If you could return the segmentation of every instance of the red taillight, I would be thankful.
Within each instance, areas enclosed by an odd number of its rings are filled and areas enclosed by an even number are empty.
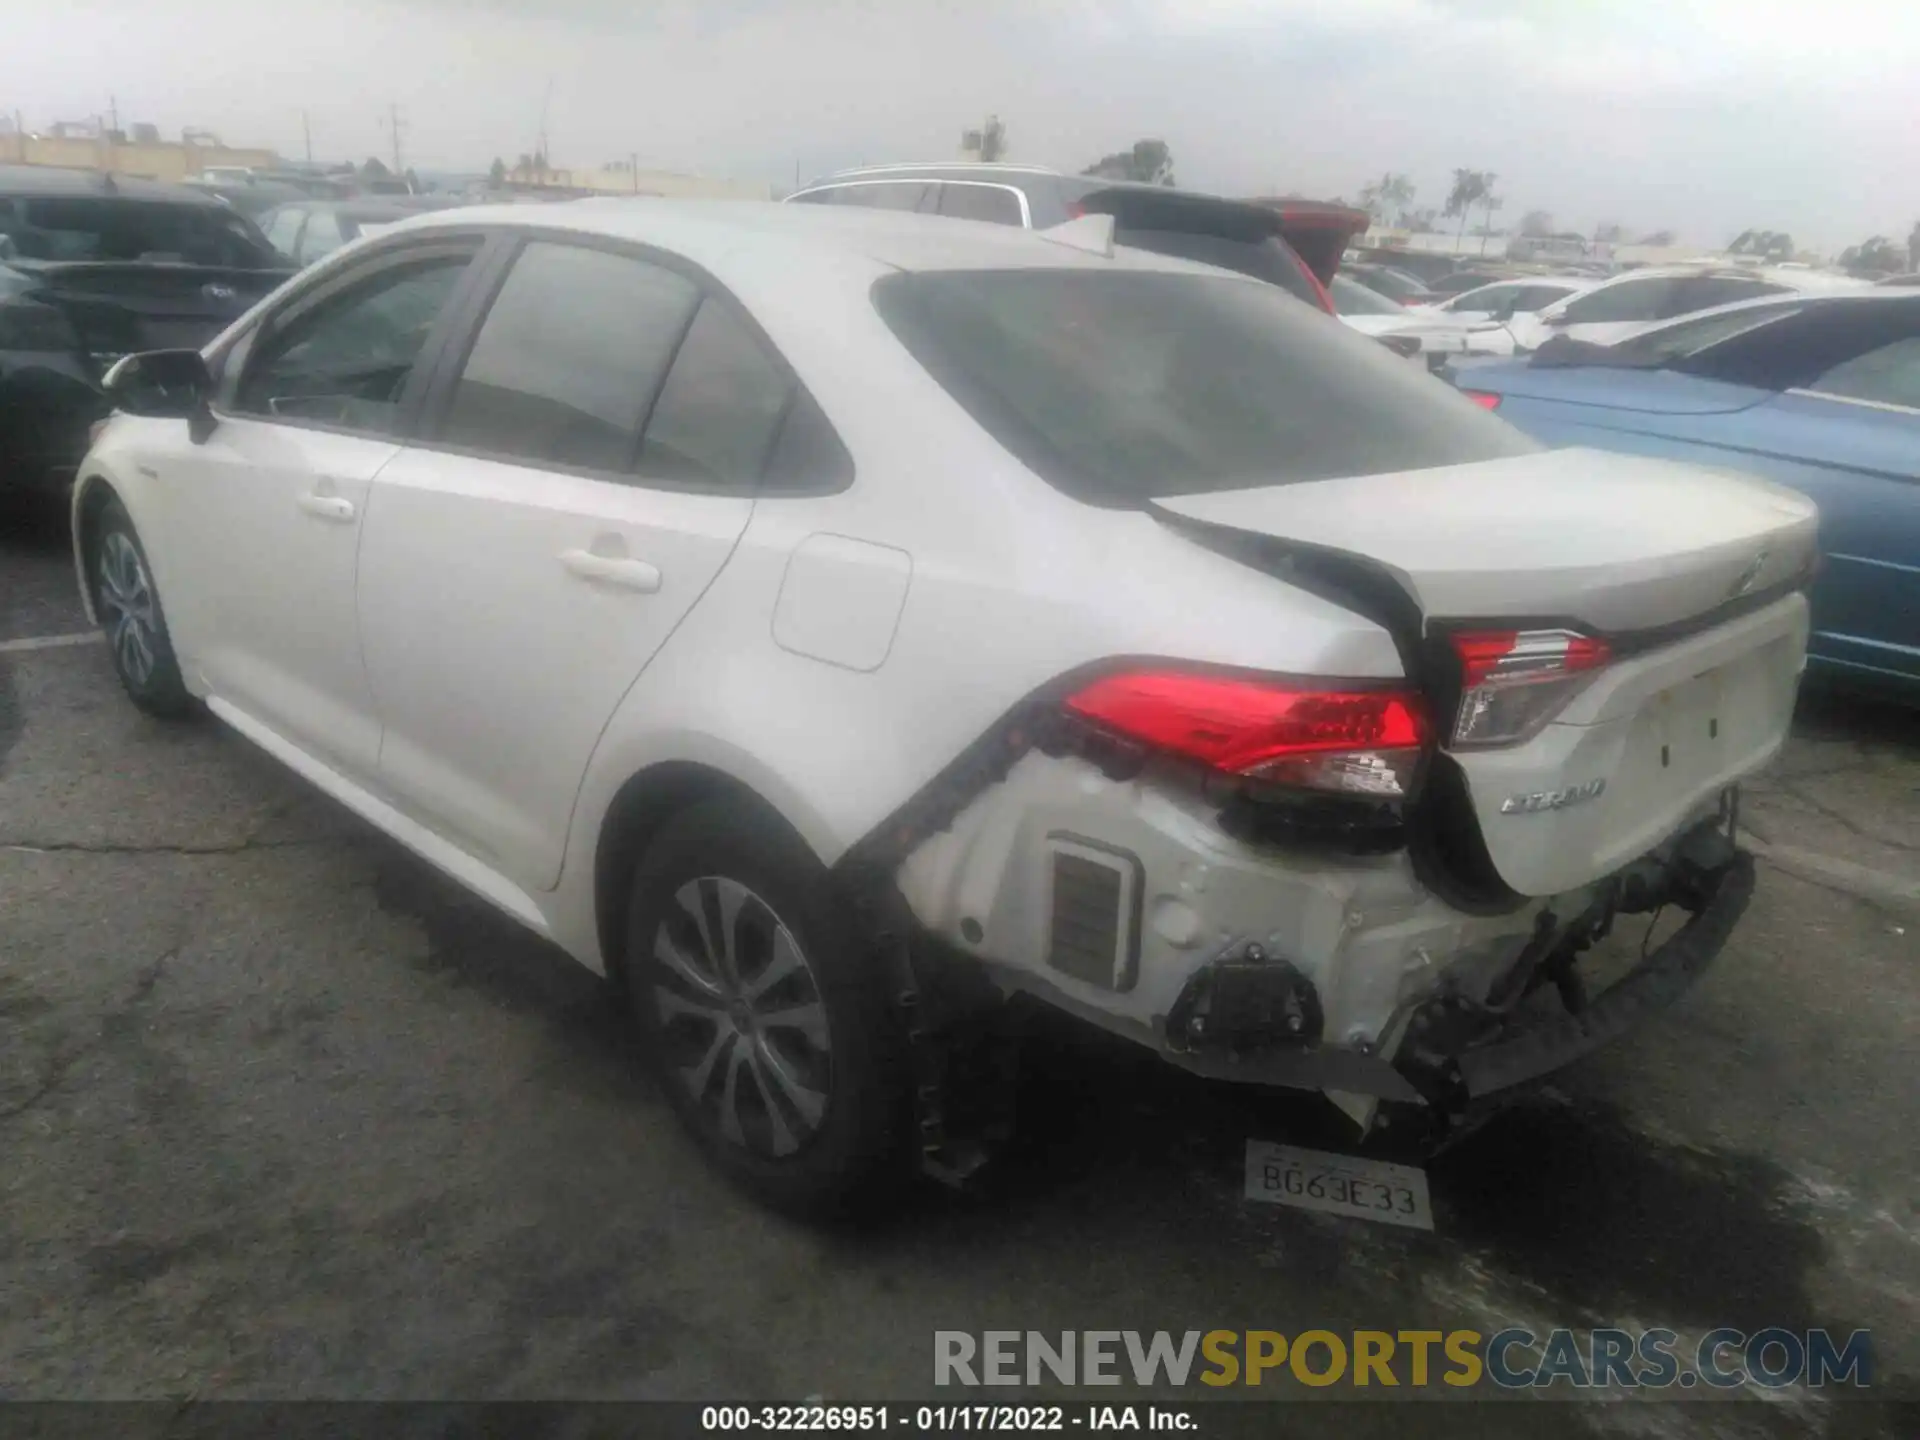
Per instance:
[[[1066,209],[1070,219],[1082,218],[1087,212],[1083,203],[1076,201],[1067,202]]]
[[[1066,700],[1069,712],[1127,737],[1229,773],[1314,788],[1383,797],[1404,796],[1429,732],[1424,705],[1418,693],[1394,689],[1312,689],[1269,682],[1174,671],[1132,671],[1102,677]]]
[[[1497,394],[1463,389],[1460,393],[1477,405],[1484,409],[1491,411],[1497,410],[1501,402],[1501,396]]]
[[[1512,744],[1530,737],[1557,712],[1613,657],[1606,641],[1568,630],[1463,632],[1450,637],[1461,668],[1462,696],[1451,739],[1455,746]]]

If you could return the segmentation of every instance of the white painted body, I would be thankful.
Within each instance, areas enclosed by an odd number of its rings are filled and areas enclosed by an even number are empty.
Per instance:
[[[223,417],[203,446],[177,421],[118,416],[81,467],[76,518],[96,485],[111,485],[143,536],[186,683],[220,718],[593,970],[605,970],[595,863],[621,788],[667,764],[707,767],[757,793],[831,866],[1023,698],[1069,671],[1115,656],[1158,656],[1283,675],[1388,681],[1403,675],[1394,640],[1374,621],[1199,546],[1145,512],[1089,508],[1047,485],[990,437],[908,354],[867,299],[873,281],[895,269],[1086,267],[1183,271],[1203,268],[1123,249],[1106,256],[1012,229],[872,211],[653,202],[465,211],[406,222],[374,244],[459,226],[579,232],[640,242],[696,262],[743,304],[813,395],[855,460],[855,482],[834,494],[759,498],[656,490],[401,444]],[[1151,780],[1108,781],[1082,762],[1029,755],[903,865],[900,886],[922,924],[987,960],[1009,988],[1032,988],[1145,1040],[1186,977],[1230,936],[1264,935],[1300,960],[1328,997],[1332,1036],[1376,1039],[1400,1005],[1446,972],[1497,972],[1524,939],[1540,904],[1563,903],[1675,831],[1782,742],[1805,644],[1805,603],[1793,594],[1765,610],[1617,666],[1527,746],[1470,758],[1474,798],[1502,872],[1538,904],[1495,919],[1469,919],[1420,886],[1404,858],[1302,861],[1227,838],[1204,806]],[[1782,575],[1811,538],[1812,508],[1781,491],[1655,462],[1563,450],[1482,466],[1191,497],[1172,507],[1219,524],[1367,553],[1391,568],[1433,616],[1578,610],[1596,623],[1659,623],[1710,606],[1763,539]],[[1045,849],[1063,828],[1141,856],[1146,936],[1135,990],[1075,992],[1042,965]],[[1742,699],[1736,734],[1689,757],[1683,784],[1643,774],[1648,732],[1697,702],[1684,687],[1700,675]],[[1502,795],[1613,774],[1607,805],[1516,819],[1498,814]],[[367,252],[363,241],[293,283],[310,284]]]
[[[1738,268],[1693,265],[1643,268],[1622,273],[1534,313],[1514,316],[1508,325],[1519,349],[1531,352],[1556,334],[1593,344],[1611,344],[1632,336],[1655,322],[1729,303],[1738,298],[1760,298],[1763,294],[1822,293],[1864,288],[1864,283],[1842,276],[1798,268]],[[1698,277],[1747,280],[1753,282],[1751,295],[1707,300],[1697,305],[1665,306],[1656,314],[1642,314],[1630,319],[1582,320],[1582,311],[1605,305],[1627,287],[1643,287],[1663,281]]]

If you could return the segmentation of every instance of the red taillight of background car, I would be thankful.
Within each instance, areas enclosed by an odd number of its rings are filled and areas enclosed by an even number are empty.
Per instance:
[[[1406,796],[1430,733],[1424,702],[1418,692],[1396,688],[1322,688],[1174,670],[1124,671],[1097,679],[1068,698],[1064,707],[1079,718],[1156,749],[1202,762],[1218,771],[1277,783],[1385,799]]]
[[[1494,393],[1462,389],[1461,393],[1476,405],[1490,411],[1498,410],[1502,397]]]
[[[1605,640],[1565,630],[1462,632],[1449,637],[1460,664],[1462,695],[1450,742],[1456,747],[1514,744],[1531,736],[1567,704],[1613,657]]]

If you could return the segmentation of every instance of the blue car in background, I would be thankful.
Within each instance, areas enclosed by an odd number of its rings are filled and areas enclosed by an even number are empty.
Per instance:
[[[1920,703],[1920,293],[1865,289],[1857,293],[1774,297],[1725,306],[1654,326],[1608,347],[1556,338],[1523,360],[1451,367],[1446,373],[1463,392],[1544,443],[1656,455],[1746,471],[1791,487],[1814,499],[1821,513],[1822,569],[1814,587],[1810,673]]]

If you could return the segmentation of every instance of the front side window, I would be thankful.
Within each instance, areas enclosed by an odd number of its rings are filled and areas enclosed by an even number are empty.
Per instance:
[[[1833,396],[1920,409],[1920,336],[1909,336],[1847,360],[1827,371],[1806,388]]]
[[[876,308],[911,354],[996,440],[1048,482],[1088,504],[1138,509],[1154,498],[1433,467],[1532,453],[1540,446],[1379,345],[1269,287],[1226,276],[1068,269],[897,274],[874,287]]]
[[[1666,277],[1650,277],[1625,281],[1598,289],[1571,302],[1562,313],[1569,324],[1648,322],[1664,317],[1671,312],[1666,309],[1675,281]]]
[[[1760,280],[1734,276],[1692,276],[1676,281],[1665,307],[1666,316],[1676,316],[1783,292],[1783,288]]]
[[[1513,313],[1531,313],[1536,312],[1565,298],[1570,292],[1567,288],[1549,285],[1530,285],[1521,287],[1513,305]]]
[[[283,206],[272,212],[266,219],[265,233],[270,244],[281,254],[291,258],[295,256],[297,243],[306,211],[301,206]]]
[[[1023,225],[1023,217],[1018,197],[1011,189],[997,185],[950,181],[942,184],[939,202],[939,213],[946,216],[1014,226]]]
[[[258,343],[239,384],[233,407],[240,413],[321,423],[373,434],[394,434],[401,401],[432,329],[447,306],[472,256],[444,254],[386,267],[367,280],[327,299],[281,328],[272,328]]]
[[[1493,312],[1499,310],[1517,297],[1521,287],[1510,284],[1495,284],[1466,292],[1445,303],[1441,308],[1456,312]]]
[[[452,394],[439,437],[449,444],[537,464],[628,473],[648,409],[700,298],[694,283],[673,271],[639,259],[578,246],[536,241],[521,251],[481,325]]]

